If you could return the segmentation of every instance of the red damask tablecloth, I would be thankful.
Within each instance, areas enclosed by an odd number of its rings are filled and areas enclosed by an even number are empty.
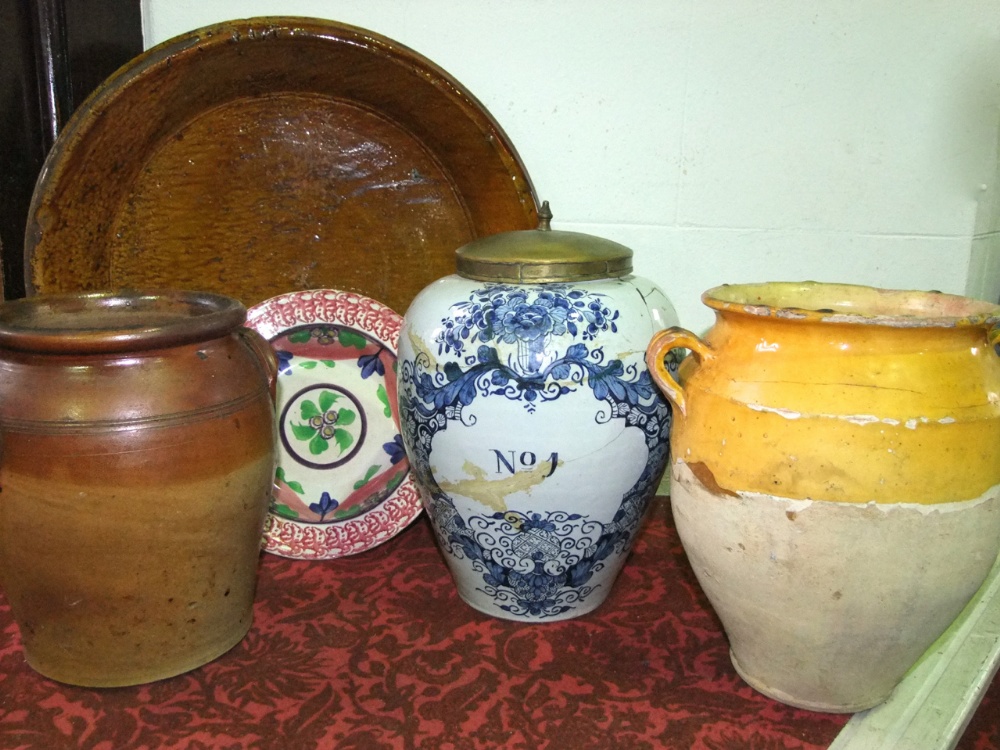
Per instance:
[[[38,675],[26,665],[6,599],[0,598],[0,747],[29,749],[86,748],[96,750],[171,748],[204,749],[395,748],[674,748],[708,750],[825,748],[850,717],[793,709],[753,692],[733,671],[721,626],[704,597],[683,554],[665,498],[658,498],[611,596],[595,613],[560,623],[525,625],[487,617],[466,606],[458,597],[423,516],[395,539],[358,556],[323,562],[294,561],[266,554],[262,557],[253,628],[243,642],[215,662],[182,676],[139,687],[99,690],[63,686]],[[962,750],[1000,748],[1000,679],[989,692],[960,744]]]

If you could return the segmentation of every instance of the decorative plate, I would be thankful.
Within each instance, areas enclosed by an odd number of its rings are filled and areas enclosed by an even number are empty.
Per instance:
[[[402,312],[425,285],[454,271],[454,250],[476,238],[500,232],[537,227],[536,199],[522,163],[500,126],[467,89],[434,63],[399,43],[369,31],[321,19],[267,17],[233,21],[189,32],[153,47],[116,72],[74,114],[58,138],[39,177],[29,214],[25,243],[27,294],[127,288],[176,288],[225,293],[250,306],[287,291],[330,287],[362,293]]]
[[[276,296],[248,310],[247,324],[270,342],[279,360],[276,407],[279,440],[278,461],[271,509],[265,535],[265,550],[288,558],[327,559],[358,553],[382,543],[406,527],[421,511],[420,498],[412,479],[400,436],[397,397],[396,351],[402,317],[373,299],[344,291],[314,290]]]

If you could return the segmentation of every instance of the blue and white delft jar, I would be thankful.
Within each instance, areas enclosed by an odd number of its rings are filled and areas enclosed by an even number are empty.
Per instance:
[[[402,436],[424,503],[461,597],[476,610],[505,619],[539,622],[567,619],[592,611],[607,597],[629,551],[667,462],[670,409],[651,380],[643,358],[652,334],[677,323],[673,307],[654,283],[632,275],[632,251],[622,245],[585,234],[549,230],[546,203],[538,230],[508,232],[476,240],[457,250],[458,273],[435,282],[421,292],[407,311],[399,341],[399,394]]]

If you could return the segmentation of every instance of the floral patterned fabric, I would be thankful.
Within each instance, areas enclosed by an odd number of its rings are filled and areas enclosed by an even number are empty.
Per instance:
[[[270,555],[262,556],[253,628],[243,642],[223,657],[188,674],[140,687],[97,690],[60,685],[37,675],[27,666],[6,600],[0,596],[0,748],[187,749],[410,748],[696,748],[700,750],[824,748],[832,741],[849,717],[793,709],[755,693],[734,673],[719,622],[709,608],[684,557],[664,498],[657,499],[609,599],[592,614],[562,622],[530,626],[479,615],[459,599],[424,518],[384,545],[356,556],[326,561],[293,560]],[[967,750],[997,747],[997,688],[995,684],[959,746]]]
[[[994,678],[977,711],[973,716],[955,750],[998,750],[1000,746],[1000,673]]]

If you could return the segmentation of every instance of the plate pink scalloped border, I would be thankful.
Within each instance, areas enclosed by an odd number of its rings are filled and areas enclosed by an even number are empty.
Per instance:
[[[263,547],[267,551],[281,556],[299,559],[330,559],[359,553],[372,548],[398,534],[420,514],[422,506],[412,474],[408,474],[387,499],[374,508],[356,517],[344,521],[326,524],[302,523],[269,513],[265,531]],[[362,331],[379,341],[396,354],[402,318],[397,312],[372,299],[358,294],[337,290],[322,289],[289,293],[268,299],[248,309],[246,325],[270,341],[292,328],[313,322],[347,326]]]

